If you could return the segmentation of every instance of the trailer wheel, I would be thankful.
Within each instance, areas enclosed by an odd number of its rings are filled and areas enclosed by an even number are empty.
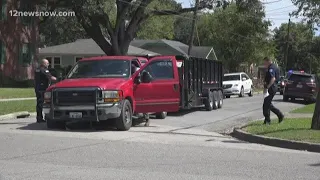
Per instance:
[[[209,111],[213,110],[214,103],[213,98],[213,92],[210,91],[208,95],[207,99],[204,100],[205,108],[208,112]]]
[[[161,113],[156,113],[156,118],[159,119],[165,119],[167,115],[167,112],[159,112]]]
[[[121,131],[126,131],[130,129],[132,125],[132,115],[133,115],[131,106],[130,102],[126,99],[125,99],[122,106],[120,117],[116,118],[116,128]]]
[[[219,99],[218,108],[222,108],[223,104],[223,101],[224,97],[222,91],[218,91],[219,97]]]
[[[213,102],[213,108],[214,110],[218,109],[219,103],[219,98],[220,100],[219,96],[219,92],[217,91],[213,91],[213,100],[214,104]]]

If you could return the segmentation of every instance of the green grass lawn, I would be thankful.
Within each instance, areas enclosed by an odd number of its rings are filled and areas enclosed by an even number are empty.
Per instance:
[[[263,125],[263,121],[258,121],[250,123],[248,126],[243,129],[244,130],[248,132],[253,134],[265,136],[278,138],[282,139],[286,139],[298,141],[303,141],[307,142],[320,143],[320,130],[311,130],[311,118],[301,118],[297,119],[286,119],[280,124],[279,125],[278,120],[273,120],[271,124],[272,125]]]
[[[36,110],[36,100],[25,100],[21,101],[10,101],[0,102],[0,115],[2,115],[17,112],[22,111],[35,112]]]
[[[309,104],[311,105],[307,105],[301,108],[296,109],[291,112],[292,113],[314,113],[315,105],[316,104]]]
[[[18,98],[22,98],[35,97],[35,95],[34,88],[0,88],[0,99]]]

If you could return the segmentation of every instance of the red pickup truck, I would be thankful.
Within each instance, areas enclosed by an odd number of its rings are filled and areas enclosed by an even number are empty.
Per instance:
[[[46,91],[44,96],[45,102],[43,108],[48,128],[52,128],[59,127],[67,122],[76,120],[80,121],[99,122],[114,119],[118,130],[129,130],[132,125],[132,118],[134,113],[167,112],[175,112],[181,109],[188,109],[204,105],[207,110],[221,108],[223,103],[222,84],[222,66],[221,62],[206,59],[192,58],[181,56],[157,56],[150,58],[142,67],[139,58],[143,57],[123,56],[102,56],[82,59],[74,66],[63,80],[49,87]]]

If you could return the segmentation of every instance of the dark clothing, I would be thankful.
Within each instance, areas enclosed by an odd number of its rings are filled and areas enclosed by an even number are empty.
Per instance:
[[[271,121],[270,118],[270,110],[277,115],[279,119],[283,117],[283,115],[281,111],[275,107],[273,106],[272,101],[277,91],[277,85],[276,80],[268,90],[269,96],[268,96],[264,99],[263,108],[263,114],[265,118],[265,123],[269,123]],[[276,78],[277,76],[278,71],[277,67],[273,64],[271,64],[268,68],[266,72],[264,83],[265,83],[265,88],[267,87],[273,77]]]
[[[37,68],[35,71],[35,86],[34,86],[37,99],[36,112],[37,110],[37,121],[39,121],[43,120],[42,110],[43,110],[44,97],[44,93],[45,91],[48,87],[50,83],[52,75],[51,74],[48,69],[41,67],[42,68]]]

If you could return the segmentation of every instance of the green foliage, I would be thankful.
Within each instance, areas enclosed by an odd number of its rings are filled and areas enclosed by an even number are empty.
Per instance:
[[[294,12],[293,11],[293,15],[303,15],[307,20],[310,24],[314,23],[318,24],[319,27],[320,23],[320,10],[319,5],[320,7],[320,1],[318,0],[292,0],[293,4],[298,7],[298,10]]]
[[[215,48],[218,58],[223,61],[226,67],[231,71],[235,71],[241,63],[259,63],[264,56],[272,56],[274,51],[273,44],[269,42],[268,37],[269,37],[268,30],[269,22],[264,20],[263,19],[265,15],[260,3],[257,1],[254,7],[252,4],[243,7],[250,8],[248,9],[240,8],[234,3],[224,10],[216,10],[213,14],[209,13],[202,15],[198,23],[199,37],[200,37],[201,45],[213,46]]]
[[[175,38],[173,33],[175,17],[173,16],[152,16],[146,20],[141,26],[140,31],[137,32],[137,38],[142,39],[171,39]],[[156,10],[160,7],[164,9],[173,10],[174,10],[174,8],[178,6],[176,2],[172,0],[154,0],[153,2],[148,5],[148,10]]]
[[[315,37],[312,29],[309,24],[299,23],[291,23],[290,28],[288,55],[287,69],[302,69],[307,71],[312,67],[313,74],[317,72],[319,68],[319,57],[320,53],[319,44],[319,38]],[[288,29],[288,24],[282,24],[279,28],[274,29],[274,41],[278,50],[276,55],[278,60],[283,67],[285,67],[284,55],[286,48]]]

